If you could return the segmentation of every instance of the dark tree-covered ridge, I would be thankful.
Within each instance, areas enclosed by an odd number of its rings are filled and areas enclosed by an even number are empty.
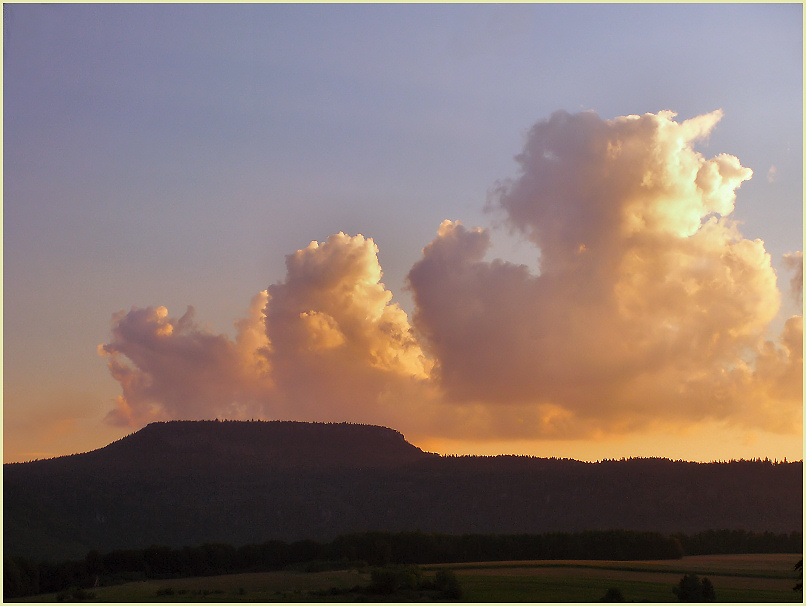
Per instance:
[[[179,421],[155,422],[102,448],[88,453],[47,459],[55,463],[79,457],[89,460],[94,464],[134,467],[158,463],[178,465],[180,463],[194,465],[217,461],[221,465],[243,458],[253,464],[264,464],[299,467],[312,466],[334,466],[399,464],[430,456],[406,441],[402,433],[383,427],[349,423],[315,423],[287,421]]]
[[[541,535],[452,535],[416,532],[389,533],[367,532],[340,536],[328,543],[307,540],[291,543],[275,540],[238,547],[224,544],[210,544],[176,549],[155,545],[142,549],[114,550],[108,553],[90,552],[82,559],[59,562],[37,562],[22,558],[4,557],[4,599],[44,593],[66,591],[70,588],[90,588],[134,580],[179,578],[291,569],[313,572],[325,570],[384,566],[374,571],[372,584],[383,584],[391,593],[392,586],[406,581],[399,574],[417,573],[417,564],[527,560],[567,560],[571,559],[630,560],[676,559],[702,552],[686,550],[682,545],[697,546],[713,553],[799,553],[802,548],[802,535],[760,535],[737,531],[715,531],[693,536],[665,536],[659,533],[627,531],[586,531],[582,533],[548,533]],[[700,601],[713,594],[713,586],[684,577],[678,592],[684,601]],[[459,598],[461,593],[454,577],[442,568],[433,580],[446,597]],[[600,601],[624,601],[611,591]],[[734,539],[731,546],[724,541],[726,535]]]
[[[271,540],[298,541],[306,538],[324,542],[344,534],[368,531],[417,531],[456,534],[509,534],[621,529],[667,533],[695,533],[717,528],[760,532],[802,532],[802,462],[738,461],[705,464],[663,459],[632,459],[594,463],[522,456],[448,457],[425,452],[407,442],[399,432],[382,427],[344,423],[175,421],[150,425],[105,447],[88,453],[4,466],[4,555],[64,559],[83,556],[87,551],[142,548],[155,544],[176,548],[207,543],[245,545]]]

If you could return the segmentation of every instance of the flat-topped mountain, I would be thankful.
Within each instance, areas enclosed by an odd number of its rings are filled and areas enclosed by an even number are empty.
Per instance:
[[[172,421],[150,424],[141,430],[94,452],[73,456],[86,459],[87,463],[132,467],[156,464],[166,472],[172,465],[178,472],[200,466],[235,466],[240,468],[267,466],[288,468],[365,467],[378,467],[403,464],[433,456],[408,443],[401,433],[384,427],[345,423],[313,423],[286,421]]]
[[[447,457],[423,452],[394,430],[375,426],[340,423],[175,421],[152,424],[103,448],[87,453],[40,461],[4,465],[4,554],[56,560],[82,556],[91,549],[141,548],[154,544],[176,547],[215,542],[239,545],[270,540],[330,540],[341,534],[368,530],[511,534],[616,529],[691,533],[712,529],[740,529],[756,532],[802,532],[803,462],[741,461],[703,464],[661,459],[635,459],[595,463],[530,457]]]

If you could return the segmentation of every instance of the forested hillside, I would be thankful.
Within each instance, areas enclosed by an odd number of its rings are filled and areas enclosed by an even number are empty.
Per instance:
[[[176,548],[215,542],[237,546],[268,541],[329,540],[346,533],[366,531],[508,534],[620,529],[669,533],[694,533],[711,529],[739,529],[756,532],[802,532],[802,462],[744,461],[702,464],[658,459],[635,459],[595,463],[526,457],[444,457],[422,452],[394,430],[366,425],[280,422],[171,422],[153,424],[102,449],[81,455],[4,466],[4,554],[58,560],[83,557],[90,549],[105,551],[163,545]]]

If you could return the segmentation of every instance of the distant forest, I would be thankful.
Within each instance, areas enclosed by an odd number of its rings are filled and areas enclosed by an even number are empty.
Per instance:
[[[803,530],[803,462],[739,461],[706,464],[662,459],[629,459],[587,463],[573,460],[514,456],[480,457],[447,457],[425,452],[407,442],[399,432],[382,427],[343,423],[177,421],[152,424],[101,449],[89,453],[4,466],[4,555],[39,561],[76,560],[93,550],[102,553],[161,545],[174,550],[188,545],[225,544],[238,548],[267,541],[328,543],[340,536],[375,531],[391,533],[420,532],[450,535],[533,535],[619,530],[689,536],[720,528],[764,535],[799,533]]]
[[[389,533],[369,532],[341,536],[328,543],[306,540],[290,543],[277,540],[235,547],[228,544],[209,544],[178,549],[155,545],[144,549],[116,550],[103,554],[92,550],[83,559],[56,563],[38,562],[24,558],[4,557],[4,599],[61,591],[71,587],[84,589],[135,580],[176,578],[280,570],[292,567],[307,571],[373,566],[494,561],[582,559],[621,560],[675,559],[688,555],[740,553],[802,553],[802,533],[780,534],[721,530],[687,535],[680,533],[668,536],[657,533],[625,531],[588,531],[580,533],[548,533],[540,535],[452,535],[416,532]]]

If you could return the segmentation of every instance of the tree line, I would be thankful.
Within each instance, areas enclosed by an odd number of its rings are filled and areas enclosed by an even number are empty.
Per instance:
[[[608,460],[597,463],[507,455],[494,457],[443,457],[422,452],[393,430],[373,426],[278,422],[176,422],[152,424],[132,435],[93,452],[32,463],[4,465],[4,554],[55,561],[82,558],[88,550],[139,549],[155,544],[177,547],[225,542],[238,546],[264,539],[332,541],[336,536],[368,530],[495,534],[562,532],[616,528],[644,531],[696,533],[710,528],[744,528],[755,532],[803,530],[803,463],[776,464],[767,460],[707,464],[653,459]]]
[[[670,536],[680,542],[684,555],[701,555],[767,553],[802,553],[803,539],[801,532],[792,532],[788,534],[778,534],[770,532],[757,533],[740,530],[720,529],[722,530],[709,530],[690,535],[678,532]]]
[[[418,532],[365,532],[342,535],[330,542],[307,540],[292,542],[274,540],[239,547],[218,543],[178,549],[156,545],[143,549],[121,549],[102,554],[96,550],[90,551],[84,559],[59,562],[37,562],[26,558],[4,557],[4,599],[59,591],[72,587],[84,589],[135,580],[176,578],[278,570],[298,566],[310,571],[351,567],[425,564],[482,561],[576,559],[636,560],[680,558],[685,555],[736,553],[802,553],[802,534],[794,532],[789,534],[757,533],[735,530],[717,530],[688,535],[681,533],[672,535],[650,532],[615,530],[572,533],[516,534],[471,534],[455,535]]]

